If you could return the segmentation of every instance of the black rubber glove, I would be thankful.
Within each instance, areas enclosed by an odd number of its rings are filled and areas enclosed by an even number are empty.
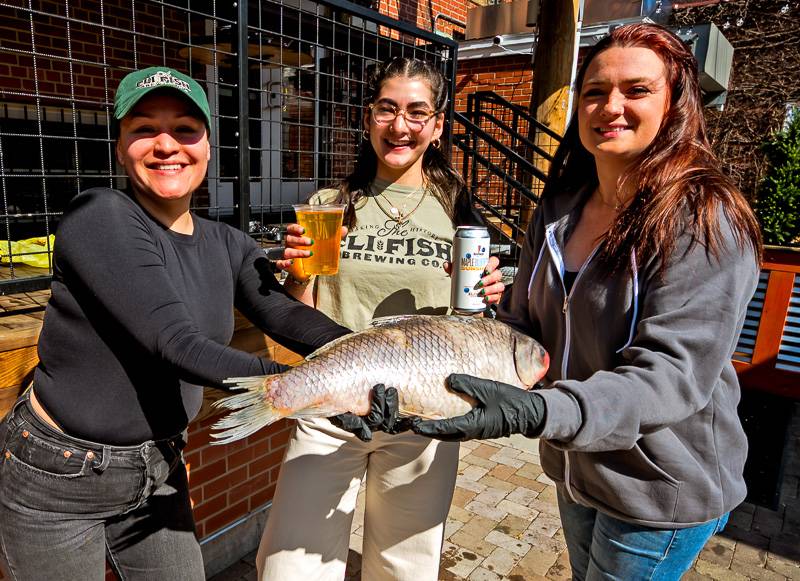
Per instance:
[[[424,421],[416,417],[411,428],[417,434],[446,441],[463,441],[475,439],[490,439],[508,436],[517,432],[531,438],[539,435],[544,425],[546,410],[544,399],[537,393],[525,390],[506,384],[462,374],[453,374],[448,377],[449,386],[453,391],[467,395],[477,400],[477,406],[464,415],[449,419]]]
[[[360,416],[350,413],[345,413],[329,418],[330,422],[344,430],[351,432],[363,441],[370,441],[372,437],[372,432],[378,430],[393,434],[411,429],[411,419],[399,418],[399,399],[397,390],[393,387],[387,388],[382,384],[378,384],[373,387],[370,413],[366,416]]]

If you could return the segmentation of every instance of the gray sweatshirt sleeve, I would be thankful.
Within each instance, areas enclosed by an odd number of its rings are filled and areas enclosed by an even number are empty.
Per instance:
[[[544,231],[541,209],[537,208],[533,219],[529,225],[525,237],[516,275],[509,291],[504,293],[498,308],[497,318],[525,334],[538,338],[539,336],[538,329],[534,329],[528,310],[528,286],[533,273],[539,262],[535,247],[543,248],[543,241],[539,239],[537,245],[535,238],[536,231],[540,233]]]
[[[540,391],[547,404],[547,420],[542,436],[555,446],[563,449],[593,452],[632,448],[641,436],[680,422],[706,407],[720,382],[736,383],[737,379],[730,360],[743,323],[748,303],[754,293],[758,277],[758,267],[753,250],[747,242],[743,251],[739,248],[725,219],[721,217],[723,233],[719,259],[715,258],[700,244],[690,245],[688,235],[681,238],[662,278],[657,275],[657,264],[648,265],[643,274],[641,314],[632,343],[623,352],[624,364],[611,371],[598,371],[585,381],[566,380],[555,382],[552,389]]]

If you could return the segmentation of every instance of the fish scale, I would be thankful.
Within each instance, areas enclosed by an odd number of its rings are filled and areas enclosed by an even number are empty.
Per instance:
[[[371,328],[337,339],[308,356],[304,362],[280,375],[230,379],[225,382],[247,391],[218,400],[216,405],[234,411],[214,425],[216,443],[225,443],[242,438],[283,417],[327,417],[346,412],[366,415],[369,411],[372,386],[380,383],[398,389],[400,413],[431,418],[452,417],[466,413],[475,404],[471,398],[449,391],[446,378],[454,372],[492,379],[522,388],[529,388],[545,375],[549,361],[548,355],[535,340],[496,320],[485,318],[450,316],[408,315],[375,320]]]

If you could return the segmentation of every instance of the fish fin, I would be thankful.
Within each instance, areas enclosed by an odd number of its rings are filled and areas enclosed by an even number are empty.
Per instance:
[[[212,444],[226,444],[246,437],[286,416],[285,411],[275,408],[268,395],[272,385],[278,375],[230,378],[222,382],[234,389],[243,389],[247,391],[222,398],[214,403],[213,407],[226,409],[234,411],[216,422],[212,427]]]
[[[294,419],[326,417],[342,413],[341,409],[338,409],[334,407],[325,406],[321,401],[319,404],[313,404],[305,408],[297,410],[287,417]]]
[[[436,415],[432,415],[413,411],[406,408],[400,407],[398,410],[399,415],[402,417],[419,417],[428,420],[434,420],[441,419],[441,416]]]
[[[394,316],[387,316],[374,318],[370,323],[372,327],[381,327],[391,325],[405,320],[412,319],[418,319],[424,317],[429,317],[433,315],[396,315]]]
[[[353,333],[344,335],[327,343],[310,354],[305,357],[305,362],[313,359],[327,351],[333,348],[339,344],[352,338]]]
[[[455,315],[430,315],[408,314],[406,315],[400,315],[380,317],[374,319],[370,322],[372,327],[380,327],[389,326],[407,320],[418,320],[434,318],[441,320],[447,320],[461,324],[480,324],[485,319],[474,317]]]

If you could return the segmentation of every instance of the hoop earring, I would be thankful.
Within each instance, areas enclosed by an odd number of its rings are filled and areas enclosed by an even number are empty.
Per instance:
[[[369,131],[365,129],[365,130],[362,131],[362,139],[366,141],[369,141],[369,135],[370,137]]]
[[[441,148],[441,140],[438,138],[437,138],[433,140],[432,139],[431,144],[434,148],[439,149]]]

